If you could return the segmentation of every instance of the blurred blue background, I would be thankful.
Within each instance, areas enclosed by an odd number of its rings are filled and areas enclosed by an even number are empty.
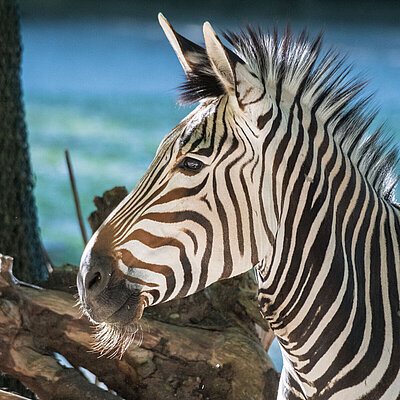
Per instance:
[[[77,221],[64,158],[64,149],[70,150],[85,219],[94,209],[92,198],[115,186],[124,184],[130,191],[142,176],[153,157],[160,141],[191,109],[177,105],[177,86],[184,80],[181,68],[157,21],[157,12],[161,10],[180,33],[198,43],[202,43],[202,24],[207,18],[217,31],[228,28],[236,30],[248,23],[258,24],[267,29],[275,26],[284,27],[289,23],[295,32],[305,27],[313,34],[325,31],[325,47],[334,46],[355,65],[355,71],[370,79],[369,91],[376,92],[375,102],[381,109],[377,123],[385,122],[400,143],[400,2],[288,1],[254,1],[250,2],[208,1],[197,3],[179,2],[133,2],[118,0],[112,2],[45,0],[22,0],[23,79],[26,113],[34,171],[36,176],[36,194],[42,237],[51,259],[57,266],[67,262],[78,265],[83,246]],[[280,370],[279,350],[274,344],[270,352]]]

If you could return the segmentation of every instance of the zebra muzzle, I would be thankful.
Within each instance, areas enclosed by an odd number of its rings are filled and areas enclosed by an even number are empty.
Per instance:
[[[77,283],[80,300],[84,313],[95,323],[107,322],[106,323],[125,325],[136,321],[142,317],[145,301],[141,295],[139,285],[133,285],[127,286],[126,281],[116,266],[116,258],[111,255],[102,254],[92,249],[82,261],[77,278]]]

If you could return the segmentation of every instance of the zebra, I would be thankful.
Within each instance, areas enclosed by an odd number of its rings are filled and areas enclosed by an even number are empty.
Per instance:
[[[269,34],[249,27],[239,33],[226,32],[224,36],[231,48],[225,47],[208,22],[203,25],[205,48],[179,35],[161,13],[159,21],[185,72],[186,80],[182,87],[181,101],[200,104],[163,139],[148,170],[135,188],[117,207],[94,234],[83,253],[77,281],[82,309],[100,329],[99,337],[105,350],[125,342],[126,348],[145,307],[192,294],[219,280],[229,278],[255,267],[259,285],[258,298],[261,312],[269,322],[280,344],[284,363],[279,386],[278,399],[400,399],[400,207],[395,200],[397,151],[381,128],[372,128],[376,113],[364,91],[364,83],[349,76],[350,70],[344,59],[331,49],[323,53],[321,35],[311,41],[306,31],[295,37],[288,29],[280,36],[276,29]]]

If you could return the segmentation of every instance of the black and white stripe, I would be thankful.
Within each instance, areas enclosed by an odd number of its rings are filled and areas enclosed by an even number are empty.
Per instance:
[[[139,293],[146,306],[189,295],[221,279],[229,278],[256,266],[258,271],[260,308],[273,329],[281,345],[284,360],[279,399],[400,399],[400,210],[393,200],[397,179],[393,171],[398,156],[380,131],[370,132],[373,115],[360,93],[364,85],[347,77],[349,71],[338,56],[330,52],[321,57],[321,37],[310,43],[305,32],[295,39],[288,31],[279,40],[277,32],[267,35],[255,30],[225,36],[232,46],[233,52],[224,47],[207,22],[204,27],[206,49],[192,43],[175,32],[163,16],[160,22],[187,75],[182,101],[201,102],[163,141],[151,166],[136,188],[108,218],[90,242],[82,258],[86,269],[91,252],[112,254],[119,275],[125,277],[127,287]]]

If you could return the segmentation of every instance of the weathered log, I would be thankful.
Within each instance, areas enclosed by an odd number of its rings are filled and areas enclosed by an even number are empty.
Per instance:
[[[274,399],[278,383],[278,375],[255,333],[254,322],[265,325],[262,319],[254,321],[252,314],[258,315],[250,278],[245,275],[234,280],[218,283],[226,287],[214,285],[207,290],[190,297],[151,308],[143,319],[138,337],[142,345],[133,344],[121,360],[101,358],[91,350],[93,342],[93,329],[85,317],[81,318],[72,295],[64,292],[18,285],[10,275],[10,262],[7,258],[7,266],[0,271],[0,369],[9,374],[15,376],[42,399],[117,399],[121,396],[127,399]],[[118,395],[106,392],[86,380],[79,371],[79,366],[88,369]],[[68,369],[59,364],[54,356],[54,352],[61,354],[75,367]],[[246,312],[252,300],[252,312]]]

